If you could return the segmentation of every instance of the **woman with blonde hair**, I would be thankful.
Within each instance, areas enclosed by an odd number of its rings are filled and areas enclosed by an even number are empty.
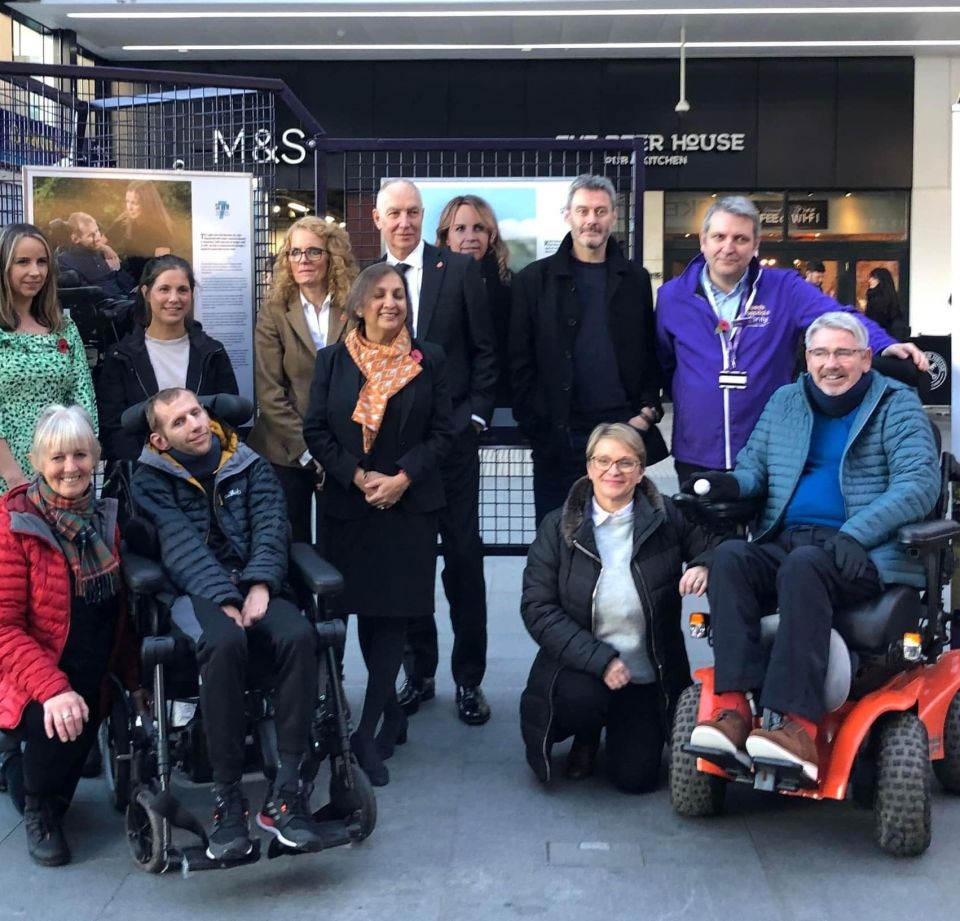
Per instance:
[[[511,406],[508,372],[507,344],[511,303],[511,286],[512,274],[509,268],[509,250],[500,233],[496,216],[488,202],[473,193],[454,197],[444,207],[437,226],[436,245],[458,253],[469,255],[479,262],[493,322],[496,341],[499,376],[496,395],[496,406]]]
[[[86,756],[95,742],[108,674],[122,666],[126,688],[137,691],[136,649],[125,630],[125,609],[122,605],[116,499],[97,499],[92,479],[100,451],[89,414],[82,407],[52,404],[41,412],[28,454],[37,476],[10,491],[0,501],[0,728],[6,733],[2,773],[15,807],[23,814],[29,854],[41,866],[59,866],[71,860],[60,822],[73,796]]]
[[[312,496],[317,495],[316,521],[317,543],[321,543],[320,470],[303,438],[303,420],[306,414],[317,351],[340,340],[345,325],[347,297],[358,272],[346,231],[313,215],[297,220],[287,232],[277,256],[267,299],[258,316],[255,334],[256,384],[260,412],[247,443],[272,463],[285,492],[294,541],[311,542],[311,516]]]
[[[38,227],[30,224],[21,223],[8,225],[0,233],[0,415],[0,495],[13,487],[27,482],[30,468],[28,458],[34,426],[43,408],[51,402],[79,403],[96,419],[94,391],[84,346],[74,322],[63,315],[57,300],[56,267],[48,244]]]

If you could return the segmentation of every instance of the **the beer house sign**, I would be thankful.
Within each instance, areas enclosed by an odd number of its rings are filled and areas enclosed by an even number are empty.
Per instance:
[[[692,132],[688,133],[659,134],[579,135],[558,135],[556,140],[590,140],[633,141],[639,139],[644,142],[644,165],[648,167],[680,167],[688,165],[688,154],[737,154],[745,151],[747,135],[743,132],[717,132],[701,133]],[[606,159],[607,165],[627,165],[630,161],[629,153],[608,155]]]

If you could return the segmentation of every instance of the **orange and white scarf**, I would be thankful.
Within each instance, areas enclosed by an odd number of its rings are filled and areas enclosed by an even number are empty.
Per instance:
[[[404,327],[392,342],[385,344],[377,344],[365,338],[356,328],[348,334],[345,340],[347,350],[366,380],[360,391],[352,419],[362,426],[364,454],[369,454],[380,429],[389,399],[401,390],[421,372],[422,368],[417,359],[422,357],[418,351],[415,358],[411,353],[411,338],[408,330]]]

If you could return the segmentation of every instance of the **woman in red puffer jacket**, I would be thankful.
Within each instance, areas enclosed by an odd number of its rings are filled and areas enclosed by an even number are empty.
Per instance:
[[[15,805],[23,812],[30,855],[39,864],[53,867],[68,862],[70,854],[59,822],[72,798],[87,754],[96,738],[103,685],[121,650],[125,650],[115,500],[96,500],[92,480],[100,450],[88,415],[81,407],[52,405],[42,412],[34,433],[31,460],[38,474],[30,483],[11,490],[0,502],[0,727],[6,734],[3,773]]]

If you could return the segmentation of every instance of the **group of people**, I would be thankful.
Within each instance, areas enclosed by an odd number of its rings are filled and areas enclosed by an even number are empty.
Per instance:
[[[759,216],[746,198],[723,198],[705,216],[700,256],[661,290],[655,312],[648,273],[625,257],[612,236],[617,220],[616,190],[604,176],[582,176],[570,186],[565,214],[570,230],[557,252],[511,276],[492,210],[476,196],[458,197],[443,210],[436,247],[424,241],[420,190],[407,179],[384,182],[371,217],[383,239],[384,259],[358,272],[345,231],[309,216],[294,223],[283,240],[255,337],[259,412],[247,443],[203,409],[196,395],[238,390],[228,354],[192,317],[195,283],[189,263],[169,253],[147,261],[137,285],[140,326],[109,351],[94,390],[76,329],[59,311],[50,247],[36,227],[14,224],[0,233],[0,491],[0,718],[4,779],[24,812],[31,855],[50,866],[70,859],[60,823],[91,741],[108,668],[138,687],[118,581],[117,504],[94,496],[91,475],[99,457],[137,463],[131,490],[139,511],[155,525],[173,595],[172,619],[195,646],[216,801],[210,855],[225,860],[249,852],[248,804],[241,788],[243,674],[248,654],[269,653],[275,664],[280,769],[256,821],[289,847],[310,848],[313,831],[298,768],[306,746],[316,673],[315,637],[296,612],[286,581],[288,539],[315,541],[346,578],[337,613],[354,616],[369,679],[351,747],[374,785],[389,782],[386,761],[407,738],[408,717],[436,694],[437,634],[432,613],[439,536],[454,639],[452,661],[457,713],[468,726],[485,724],[486,600],[479,522],[479,437],[504,394],[532,447],[537,531],[524,576],[521,615],[540,648],[520,705],[528,762],[542,780],[551,777],[550,748],[572,735],[568,776],[591,775],[604,727],[607,771],[619,788],[640,792],[655,785],[674,701],[691,679],[679,622],[680,594],[710,592],[711,606],[734,605],[718,622],[718,689],[734,696],[712,722],[729,729],[742,692],[761,688],[783,719],[773,732],[815,731],[819,640],[826,613],[800,630],[811,657],[798,698],[767,689],[753,640],[755,612],[742,598],[767,592],[799,549],[810,556],[802,578],[823,578],[822,607],[916,575],[888,546],[898,524],[925,515],[932,450],[920,433],[907,458],[900,435],[914,439],[918,404],[910,391],[869,370],[872,350],[926,362],[919,351],[839,306],[798,276],[758,265]],[[668,453],[658,429],[663,385],[673,393],[673,461],[685,485],[704,472],[722,493],[769,494],[765,529],[756,543],[767,582],[754,562],[718,564],[724,546],[685,520],[644,474]],[[130,437],[119,423],[124,409],[145,401],[146,443]],[[788,387],[798,337],[806,330],[807,375]],[[767,463],[789,437],[791,479]]]

